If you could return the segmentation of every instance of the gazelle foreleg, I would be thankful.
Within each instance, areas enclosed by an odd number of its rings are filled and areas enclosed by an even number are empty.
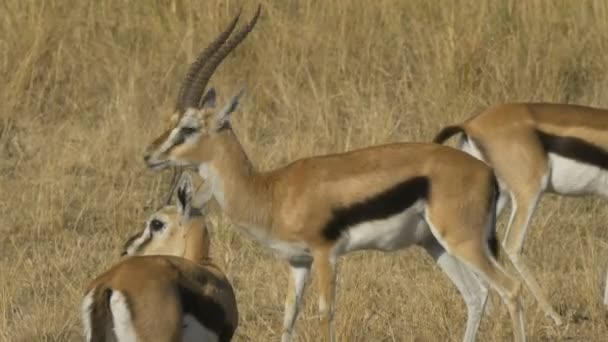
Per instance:
[[[284,313],[283,330],[281,341],[283,342],[287,342],[291,340],[296,319],[298,315],[301,305],[303,294],[310,271],[312,261],[305,260],[307,261],[289,261],[290,269],[289,283],[285,303]]]
[[[445,272],[462,296],[467,308],[467,321],[463,341],[468,342],[475,342],[478,329],[481,321],[488,292],[488,288],[478,279],[476,275],[467,268],[453,256],[446,252],[444,248],[434,239],[422,245],[425,249],[433,258],[441,269]]]
[[[526,234],[532,215],[538,203],[542,191],[538,189],[527,196],[523,195],[516,195],[512,194],[512,211],[511,215],[504,239],[504,249],[515,268],[518,271],[526,285],[530,290],[544,312],[553,320],[556,325],[561,325],[562,321],[561,317],[547,300],[545,295],[534,277],[521,257],[522,249]]]
[[[333,317],[334,315],[334,305],[335,289],[336,285],[335,281],[336,277],[336,261],[329,248],[324,248],[314,252],[314,265],[316,274],[319,297],[319,311],[321,318],[321,327],[324,338],[324,341],[334,341]]]

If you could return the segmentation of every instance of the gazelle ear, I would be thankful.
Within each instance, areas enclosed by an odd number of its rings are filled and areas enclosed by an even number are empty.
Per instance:
[[[179,212],[183,217],[189,214],[192,203],[193,191],[193,186],[191,177],[188,173],[184,173],[181,178],[177,191],[177,202],[176,204]]]
[[[214,88],[210,88],[204,95],[199,102],[199,109],[208,108],[215,108],[216,104],[216,92]]]
[[[230,120],[231,115],[238,107],[240,100],[245,94],[245,89],[243,88],[240,92],[231,98],[224,108],[217,113],[216,118],[216,130],[220,130],[228,125]]]

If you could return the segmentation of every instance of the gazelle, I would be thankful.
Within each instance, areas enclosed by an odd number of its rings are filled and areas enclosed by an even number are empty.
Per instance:
[[[185,174],[179,187],[176,206],[164,206],[149,218],[145,228],[127,241],[123,254],[128,256],[91,282],[82,301],[82,317],[86,342],[115,341],[230,341],[237,327],[238,321],[237,306],[232,286],[219,268],[209,260],[209,238],[201,208],[193,204],[193,187],[189,176]],[[206,202],[210,197],[211,192],[203,192],[201,202]]]
[[[579,196],[593,194],[608,196],[608,110],[575,105],[542,103],[501,104],[477,114],[460,125],[446,126],[436,136],[433,142],[442,143],[454,135],[462,133],[459,148],[492,166],[499,180],[500,192],[497,210],[499,214],[510,198],[512,205],[511,214],[504,240],[505,250],[544,311],[558,325],[562,323],[561,317],[548,302],[538,284],[520,257],[529,222],[542,194],[546,192],[569,196]],[[608,305],[608,277],[604,293],[604,304]]]
[[[397,144],[377,146],[345,153],[301,159],[281,168],[266,172],[256,171],[231,128],[230,116],[236,110],[242,93],[232,98],[222,110],[215,110],[216,94],[212,88],[203,95],[209,77],[224,55],[212,54],[207,63],[202,62],[196,77],[202,83],[187,83],[193,88],[186,88],[187,97],[178,96],[178,103],[169,128],[150,144],[144,157],[149,168],[157,170],[172,166],[196,168],[200,176],[210,183],[212,194],[226,215],[246,233],[289,263],[291,272],[285,306],[282,341],[290,340],[311,266],[315,266],[320,295],[319,306],[325,339],[333,340],[333,324],[336,263],[339,256],[352,251],[371,249],[390,251],[413,245],[421,245],[448,275],[463,296],[468,312],[465,341],[474,341],[483,309],[488,283],[499,293],[509,310],[516,340],[525,341],[523,311],[519,298],[521,284],[505,272],[495,259],[498,246],[495,236],[495,203],[498,192],[495,178],[491,169],[482,162],[458,150],[436,144]]]

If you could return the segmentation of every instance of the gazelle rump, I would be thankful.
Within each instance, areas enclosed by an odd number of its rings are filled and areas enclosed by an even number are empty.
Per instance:
[[[185,174],[178,190],[177,206],[165,206],[152,215],[148,220],[145,228],[127,241],[124,251],[125,258],[92,281],[88,287],[82,303],[82,317],[86,341],[96,342],[107,341],[230,341],[237,327],[238,321],[238,311],[233,289],[226,277],[209,259],[209,236],[200,208],[193,204],[193,191],[191,179]]]
[[[547,300],[538,283],[521,259],[523,245],[531,218],[543,193],[547,192],[567,196],[600,195],[604,197],[608,196],[608,110],[576,105],[544,103],[515,103],[498,105],[473,116],[460,125],[446,126],[436,136],[434,142],[442,143],[452,136],[463,133],[458,147],[492,166],[499,180],[501,194],[498,206],[499,214],[509,200],[511,201],[511,214],[504,240],[505,250],[544,311],[557,324],[561,324],[562,319]],[[604,304],[608,306],[608,274],[604,291]]]
[[[482,162],[458,150],[436,144],[390,144],[337,154],[301,159],[269,172],[258,172],[248,158],[230,125],[230,114],[236,110],[240,95],[234,96],[222,110],[215,110],[216,95],[213,88],[205,94],[199,107],[187,109],[175,125],[149,146],[145,158],[149,168],[159,169],[173,165],[196,167],[200,176],[210,183],[213,195],[227,216],[248,235],[272,250],[290,264],[291,274],[285,306],[283,341],[290,340],[310,267],[315,266],[320,297],[319,303],[324,335],[329,340],[333,340],[333,321],[336,266],[338,257],[349,252],[369,249],[391,251],[414,245],[422,246],[448,275],[464,297],[468,310],[465,341],[474,341],[481,317],[488,283],[500,294],[511,314],[516,341],[525,341],[522,306],[519,301],[520,284],[499,266],[490,250],[498,247],[495,238],[495,203],[498,192],[495,178],[491,169]]]

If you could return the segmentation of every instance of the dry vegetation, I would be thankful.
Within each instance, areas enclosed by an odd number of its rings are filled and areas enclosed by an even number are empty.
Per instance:
[[[193,55],[220,30],[239,6],[239,1],[156,0],[44,1],[3,0],[0,4],[0,231],[0,341],[80,341],[79,303],[85,282],[118,259],[118,251],[126,237],[139,228],[158,202],[170,176],[146,170],[142,158],[143,147],[158,133],[162,117],[172,109],[177,85]],[[608,4],[604,1],[423,1],[384,0],[312,1],[264,1],[263,15],[253,33],[221,67],[212,82],[224,99],[245,85],[249,92],[233,124],[256,166],[267,170],[299,157],[394,141],[428,141],[441,125],[465,119],[471,112],[505,101],[558,101],[608,107]],[[391,254],[359,253],[341,259],[336,319],[338,336],[345,341],[460,341],[464,328],[466,309],[452,284],[418,248]],[[550,298],[569,323],[556,328],[540,313],[530,295],[526,295],[526,331],[531,341],[599,341],[608,334],[607,316],[600,299],[608,257],[605,203],[598,199],[561,199],[547,195],[532,224],[525,255]],[[241,316],[237,341],[278,341],[287,274],[286,266],[235,231],[214,205],[214,257],[231,279],[237,291]],[[481,324],[480,341],[510,340],[511,328],[505,308],[501,306]],[[298,341],[317,340],[316,291],[312,285],[306,293],[306,307],[297,323]],[[243,0],[247,17],[253,13],[255,3]]]

